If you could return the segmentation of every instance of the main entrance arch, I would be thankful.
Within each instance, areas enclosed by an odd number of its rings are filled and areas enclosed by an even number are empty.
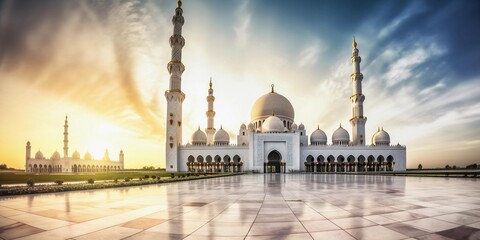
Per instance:
[[[270,152],[267,157],[267,161],[264,167],[264,173],[268,172],[279,173],[281,172],[281,165],[282,155],[276,150],[274,150]]]

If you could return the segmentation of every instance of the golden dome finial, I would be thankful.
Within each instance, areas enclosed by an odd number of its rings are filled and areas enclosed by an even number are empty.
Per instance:
[[[212,88],[213,84],[212,83],[212,78],[210,77],[209,87]]]
[[[353,41],[352,45],[355,49],[357,46],[357,42],[356,44],[355,36],[353,36]]]
[[[274,84],[271,84],[271,92],[274,93]]]
[[[179,8],[182,7],[182,1],[180,0],[177,2],[177,5]]]

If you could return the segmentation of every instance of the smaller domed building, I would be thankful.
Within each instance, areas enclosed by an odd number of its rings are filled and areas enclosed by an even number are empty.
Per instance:
[[[86,152],[82,160],[80,154],[76,149],[70,158],[68,154],[69,147],[68,146],[68,117],[66,117],[64,127],[64,144],[63,151],[64,155],[62,158],[58,151],[55,151],[50,158],[46,158],[42,152],[38,150],[33,158],[31,158],[31,144],[29,140],[26,145],[26,156],[25,171],[28,173],[84,173],[101,172],[118,171],[124,169],[124,155],[123,150],[120,151],[119,156],[119,160],[117,161],[110,160],[107,149],[102,160],[95,160],[89,152]]]

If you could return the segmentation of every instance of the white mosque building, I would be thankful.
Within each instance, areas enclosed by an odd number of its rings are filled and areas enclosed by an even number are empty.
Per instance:
[[[362,84],[363,76],[360,70],[361,58],[354,38],[351,60],[354,69],[350,76],[353,87],[353,93],[350,99],[352,106],[352,117],[350,121],[352,128],[351,134],[341,126],[333,132],[330,143],[326,133],[319,128],[313,131],[309,138],[303,124],[297,125],[293,106],[287,98],[275,91],[273,84],[270,92],[258,98],[252,107],[249,125],[241,124],[237,137],[237,144],[232,144],[228,133],[221,127],[217,130],[214,126],[214,98],[211,80],[208,92],[207,128],[203,132],[200,128],[192,134],[191,142],[182,144],[182,105],[185,95],[181,89],[181,76],[185,69],[181,61],[182,51],[185,41],[182,35],[182,28],[184,21],[182,6],[182,2],[178,0],[178,6],[175,11],[172,21],[174,28],[173,34],[170,39],[170,45],[172,49],[171,60],[167,66],[170,76],[169,88],[165,93],[167,103],[166,144],[166,170],[170,172],[232,172],[247,171],[270,172],[294,172],[298,171],[317,172],[354,172],[377,171],[397,171],[406,169],[406,147],[399,144],[395,145],[390,145],[390,135],[381,127],[371,136],[371,143],[367,144],[367,136],[365,132],[366,117],[363,110],[363,104],[365,97],[362,93]]]
[[[25,171],[28,173],[82,173],[105,172],[123,170],[124,168],[124,156],[123,149],[119,152],[119,161],[111,160],[107,149],[102,160],[95,160],[89,152],[85,153],[83,160],[76,149],[70,158],[68,152],[69,149],[68,144],[68,118],[66,115],[64,127],[64,137],[63,158],[58,151],[55,151],[50,158],[46,158],[40,150],[38,150],[33,159],[31,156],[31,144],[29,140],[26,145],[26,158]]]

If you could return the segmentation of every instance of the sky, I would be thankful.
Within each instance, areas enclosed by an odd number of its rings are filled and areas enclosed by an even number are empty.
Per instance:
[[[182,61],[186,67],[182,80],[182,89],[186,96],[183,106],[183,143],[188,142],[192,133],[199,127],[206,128],[208,81],[212,77],[215,98],[215,127],[227,130],[234,144],[239,126],[250,121],[250,110],[256,99],[270,91],[270,85],[275,83],[275,90],[289,99],[295,109],[295,123],[304,123],[308,135],[319,126],[329,137],[341,124],[351,133],[350,123],[351,109],[349,98],[352,93],[350,76],[351,68],[352,36],[356,37],[362,62],[364,105],[367,139],[371,139],[377,128],[382,127],[390,134],[392,144],[407,145],[407,166],[414,169],[419,163],[425,167],[443,167],[447,164],[461,166],[480,162],[480,30],[480,1],[427,0],[421,1],[361,1],[195,0],[184,0],[183,5],[185,21],[183,35],[186,41]],[[125,168],[139,168],[143,166],[165,167],[165,91],[168,87],[169,76],[166,66],[170,59],[171,50],[168,42],[173,30],[171,21],[176,5],[176,0],[89,1],[35,0],[10,1],[0,0],[0,162],[16,168],[25,168],[25,142],[31,141],[33,154],[40,149],[47,158],[63,148],[63,126],[65,115],[69,117],[70,154],[76,149],[83,155],[88,151],[97,159],[101,159],[105,150],[109,150],[110,158],[117,159],[119,150],[125,151]]]

